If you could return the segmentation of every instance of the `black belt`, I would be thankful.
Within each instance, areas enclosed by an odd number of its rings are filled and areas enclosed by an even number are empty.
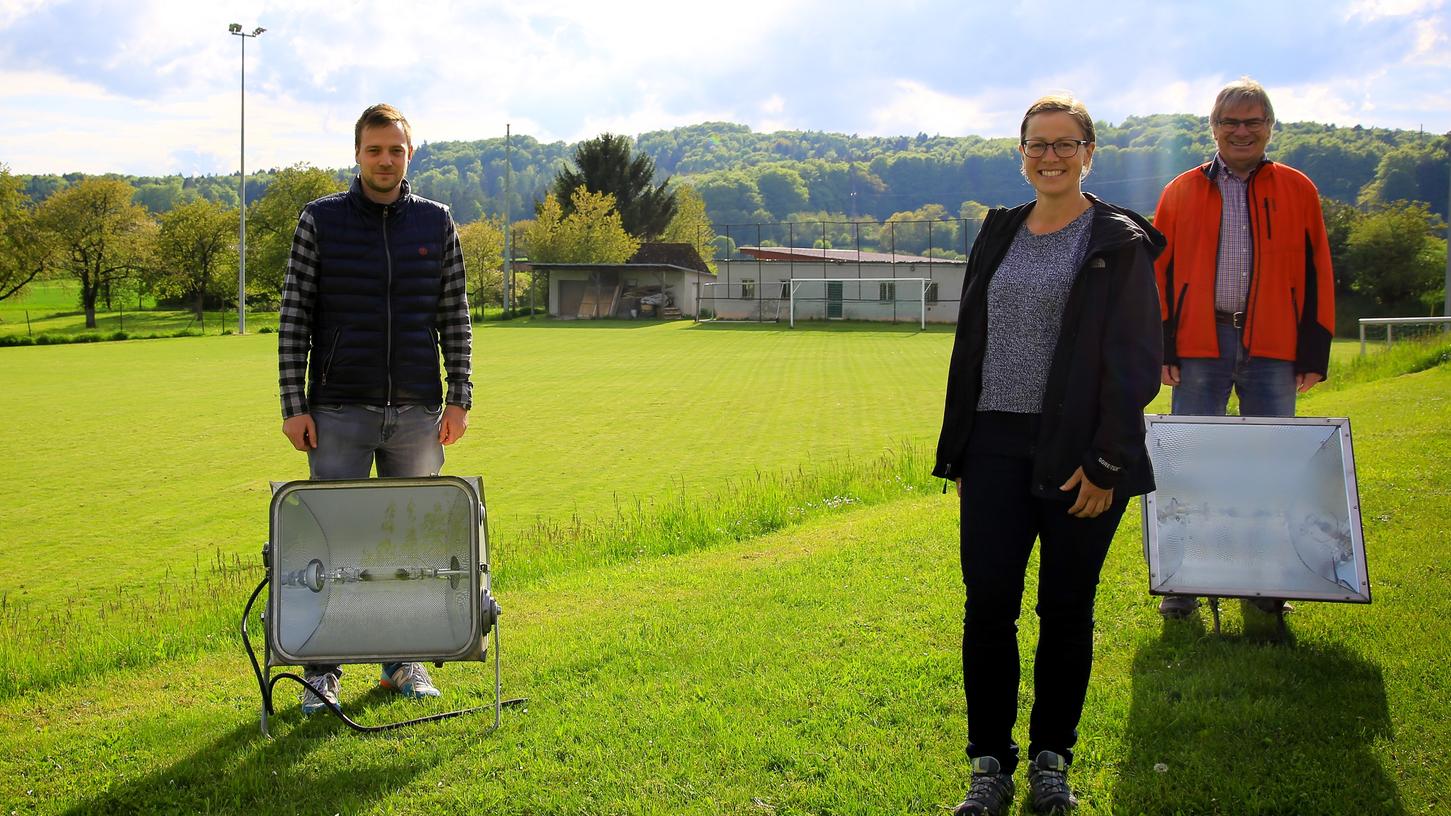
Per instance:
[[[1221,324],[1230,325],[1236,328],[1243,328],[1244,322],[1245,312],[1241,311],[1233,312],[1215,310],[1215,322]]]

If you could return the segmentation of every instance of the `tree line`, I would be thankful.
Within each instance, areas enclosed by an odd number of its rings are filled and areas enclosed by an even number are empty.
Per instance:
[[[606,135],[571,146],[524,137],[420,144],[409,172],[414,191],[451,205],[479,277],[474,290],[491,298],[505,287],[502,269],[504,212],[513,220],[516,257],[605,261],[632,245],[602,226],[611,213],[624,217],[623,234],[635,241],[661,237],[696,244],[704,257],[732,252],[738,243],[810,245],[961,256],[986,209],[1027,199],[1013,139],[932,136],[864,137],[806,131],[756,133],[741,124],[709,123],[627,137]],[[75,277],[87,315],[122,285],[202,309],[205,302],[235,298],[237,176],[165,177],[14,175],[0,165],[0,299],[14,295],[29,281],[48,274]],[[1341,286],[1389,307],[1431,302],[1441,280],[1434,267],[1443,254],[1451,138],[1408,131],[1301,123],[1278,125],[1269,156],[1307,172],[1323,194]],[[1165,182],[1213,154],[1213,142],[1204,116],[1156,115],[1097,125],[1098,149],[1086,189],[1148,213]],[[298,212],[309,199],[344,188],[352,170],[294,166],[248,176],[248,298],[276,301]],[[640,224],[639,202],[618,198],[627,183],[654,212],[654,223]],[[578,186],[611,198],[574,201]]]

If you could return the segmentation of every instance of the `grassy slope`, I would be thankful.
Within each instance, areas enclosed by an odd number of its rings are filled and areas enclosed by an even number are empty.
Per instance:
[[[414,813],[474,810],[504,813],[936,813],[959,798],[964,780],[957,638],[960,609],[952,501],[932,495],[825,519],[792,530],[692,554],[565,573],[506,597],[506,694],[531,696],[529,712],[507,712],[503,731],[484,737],[482,720],[458,720],[381,738],[361,738],[284,711],[272,743],[256,736],[256,689],[240,654],[220,653],[0,703],[0,797],[9,812],[335,812]],[[1451,539],[1444,513],[1451,495],[1451,367],[1315,396],[1306,412],[1352,416],[1374,595],[1371,607],[1304,603],[1293,617],[1294,646],[1269,645],[1231,608],[1225,637],[1207,637],[1199,626],[1161,625],[1147,596],[1135,517],[1125,523],[1106,571],[1099,607],[1098,660],[1074,772],[1089,813],[1432,813],[1443,811],[1451,778],[1441,748],[1451,736],[1446,700]],[[372,722],[420,710],[365,692],[372,670],[359,666],[345,682],[345,702]],[[481,667],[451,666],[437,673],[453,705],[478,700],[489,685]],[[1036,633],[1031,615],[1023,621],[1025,643]]]

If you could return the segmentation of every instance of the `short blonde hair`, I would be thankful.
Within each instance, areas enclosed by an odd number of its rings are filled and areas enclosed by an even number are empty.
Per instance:
[[[1227,108],[1245,103],[1257,103],[1262,107],[1266,123],[1272,125],[1275,121],[1275,114],[1267,92],[1261,84],[1247,76],[1226,85],[1217,96],[1210,117],[1210,127],[1218,125],[1224,112]]]
[[[1032,103],[1023,117],[1020,126],[1020,141],[1025,140],[1027,124],[1031,117],[1044,113],[1061,112],[1069,114],[1076,122],[1083,133],[1086,140],[1092,143],[1096,143],[1094,123],[1084,104],[1076,98],[1065,94],[1055,94],[1041,97]]]

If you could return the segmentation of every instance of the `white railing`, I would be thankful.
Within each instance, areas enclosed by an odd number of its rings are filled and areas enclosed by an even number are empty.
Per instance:
[[[1384,325],[1386,332],[1386,342],[1388,346],[1394,344],[1394,326],[1401,325],[1427,324],[1434,325],[1439,324],[1443,326],[1443,330],[1451,329],[1451,316],[1442,316],[1438,317],[1411,317],[1389,318],[1359,318],[1360,354],[1364,356],[1366,349],[1366,325]]]

